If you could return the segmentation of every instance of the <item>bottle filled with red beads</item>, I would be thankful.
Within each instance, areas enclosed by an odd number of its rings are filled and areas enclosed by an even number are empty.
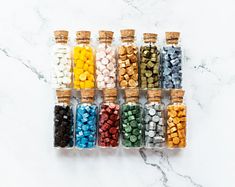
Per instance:
[[[119,113],[120,107],[118,103],[117,102],[117,90],[116,88],[112,88],[110,89],[104,89],[103,92],[103,102],[101,103],[99,117],[98,141],[98,146],[103,147],[117,147],[119,144],[119,124],[120,118]]]

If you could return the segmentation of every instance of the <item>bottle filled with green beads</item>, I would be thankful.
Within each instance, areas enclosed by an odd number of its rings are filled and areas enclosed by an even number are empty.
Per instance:
[[[125,90],[125,102],[121,107],[121,127],[122,131],[121,135],[122,141],[122,145],[127,148],[138,148],[142,146],[143,142],[143,135],[142,114],[142,107],[140,103],[139,102],[139,89],[135,88],[133,89],[129,89]]]

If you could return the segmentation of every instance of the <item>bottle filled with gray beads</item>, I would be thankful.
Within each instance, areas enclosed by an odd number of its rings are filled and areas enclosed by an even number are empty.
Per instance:
[[[163,89],[182,88],[182,48],[178,45],[179,33],[177,32],[167,32],[166,35],[166,43],[167,45],[163,47],[162,51],[161,64],[161,86]]]
[[[166,129],[164,122],[164,105],[160,102],[161,96],[161,91],[159,90],[148,90],[148,101],[144,106],[143,121],[144,119],[144,144],[146,148],[157,148],[164,147],[165,143],[165,139]]]

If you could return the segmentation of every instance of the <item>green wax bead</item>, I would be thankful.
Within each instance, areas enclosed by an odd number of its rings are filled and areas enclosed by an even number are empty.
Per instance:
[[[137,122],[135,121],[131,121],[130,124],[131,127],[137,127]]]
[[[125,139],[129,139],[131,134],[129,133],[124,133],[124,137]]]
[[[128,119],[130,121],[134,120],[136,118],[133,116],[129,116]]]
[[[154,79],[153,77],[149,77],[147,80],[148,83],[153,83]]]
[[[159,80],[158,76],[155,76],[154,79],[155,82]]]
[[[128,112],[124,112],[124,116],[126,117],[130,116],[128,114]]]
[[[148,61],[147,66],[149,68],[153,68],[154,67],[154,63],[152,61]]]
[[[155,88],[159,87],[159,83],[157,82],[153,84],[155,85],[154,86]]]
[[[129,110],[129,106],[127,105],[123,105],[123,111],[125,112]]]
[[[132,142],[136,142],[138,138],[134,135],[131,135],[130,138],[131,143]]]
[[[143,76],[141,78],[142,83],[147,81],[147,78]]]
[[[154,88],[154,84],[148,84],[148,88]]]
[[[137,112],[137,110],[133,110],[132,113],[132,114],[136,114]]]
[[[156,53],[152,53],[151,58],[156,58],[157,60],[158,55]]]
[[[131,147],[132,145],[132,143],[128,140],[124,140],[123,145],[126,147]]]
[[[152,73],[149,69],[148,72],[147,70],[145,74],[146,76],[147,77],[151,77],[152,75]]]
[[[128,115],[131,116],[132,115],[132,111],[128,111]]]
[[[134,129],[132,133],[137,136],[140,134],[140,130],[138,129]]]
[[[158,69],[154,69],[153,72],[154,74],[158,74]]]
[[[132,128],[131,126],[126,126],[125,128],[125,132],[131,132]]]
[[[125,120],[123,121],[125,124],[129,122],[128,121],[127,119],[123,119]]]

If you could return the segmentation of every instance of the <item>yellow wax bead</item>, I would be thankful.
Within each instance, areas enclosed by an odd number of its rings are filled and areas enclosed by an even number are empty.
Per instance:
[[[79,68],[83,68],[84,64],[84,62],[80,60],[76,62],[76,67]]]
[[[88,76],[88,80],[92,82],[94,82],[94,76],[90,74]]]
[[[88,68],[88,72],[92,74],[94,74],[94,66],[89,66]]]
[[[79,78],[81,81],[85,81],[87,77],[84,73],[82,74],[80,74]]]
[[[78,69],[76,70],[78,75],[82,74],[84,71],[83,69]]]
[[[85,88],[93,88],[94,86],[94,82],[89,81],[85,81]]]
[[[87,72],[89,65],[88,64],[84,64],[83,68],[85,72],[86,70]]]
[[[84,82],[80,82],[80,88],[85,88],[85,83]]]

